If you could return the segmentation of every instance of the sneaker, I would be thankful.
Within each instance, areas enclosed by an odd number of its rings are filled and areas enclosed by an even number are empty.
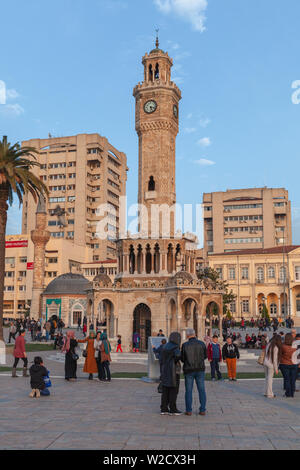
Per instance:
[[[231,380],[236,382],[237,380],[238,379],[234,378]]]
[[[172,416],[179,416],[183,414],[184,413],[178,410],[174,411],[176,412],[170,412],[169,415]]]
[[[211,378],[211,381],[216,381],[216,378]]]
[[[169,412],[167,411],[161,411],[160,414],[163,415],[169,415]]]

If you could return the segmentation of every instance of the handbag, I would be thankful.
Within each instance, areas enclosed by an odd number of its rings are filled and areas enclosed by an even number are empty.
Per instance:
[[[71,356],[74,361],[77,361],[79,358],[78,354],[74,353],[72,353],[72,356]]]
[[[265,355],[266,355],[266,351],[265,349],[263,350],[262,351],[257,361],[258,364],[263,365],[264,365]]]
[[[85,350],[83,350],[82,356],[85,358],[87,358],[87,351]]]
[[[43,377],[46,388],[50,388],[52,385],[49,375],[49,370],[47,376],[45,376]]]

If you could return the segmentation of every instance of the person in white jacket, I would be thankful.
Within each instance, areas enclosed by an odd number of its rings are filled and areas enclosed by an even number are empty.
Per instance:
[[[268,344],[267,343],[264,363],[265,379],[264,396],[268,398],[274,398],[275,396],[273,392],[273,383],[274,371],[277,376],[278,374],[278,370],[281,357],[281,353],[282,343],[280,336],[276,334]]]

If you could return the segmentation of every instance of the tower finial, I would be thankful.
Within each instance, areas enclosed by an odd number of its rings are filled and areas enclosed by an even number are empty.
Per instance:
[[[160,48],[159,47],[159,36],[158,38],[159,29],[156,29],[156,49]]]

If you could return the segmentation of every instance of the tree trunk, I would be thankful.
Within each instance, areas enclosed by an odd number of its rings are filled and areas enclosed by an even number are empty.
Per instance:
[[[7,219],[7,215],[8,207],[7,203],[8,197],[8,189],[0,189],[0,341],[3,340],[3,318],[4,296],[4,285],[5,263],[5,239]]]

